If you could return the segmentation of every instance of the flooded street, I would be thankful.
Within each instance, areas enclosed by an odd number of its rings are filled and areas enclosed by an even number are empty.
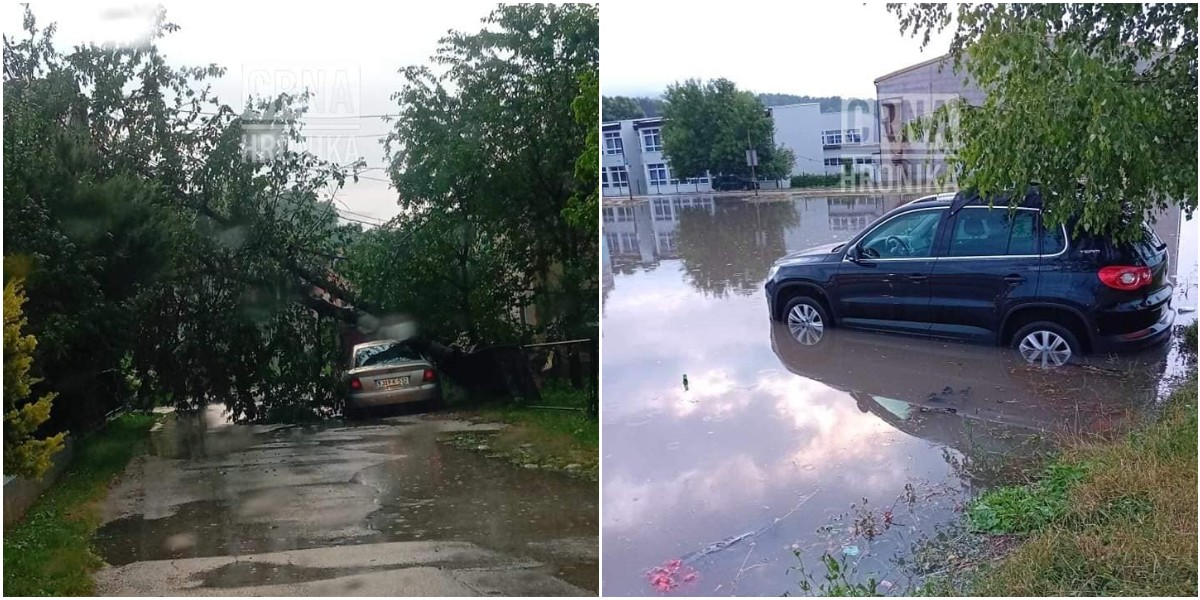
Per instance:
[[[98,592],[105,595],[470,595],[591,595],[597,590],[596,485],[557,474],[511,468],[496,461],[435,442],[439,432],[484,430],[492,426],[415,416],[319,427],[232,425],[223,418],[220,406],[202,415],[168,417],[151,435],[152,452],[133,461],[108,497],[95,544],[109,567],[96,574]]]
[[[797,595],[800,561],[821,581],[823,552],[856,565],[860,574],[888,580],[901,589],[909,582],[904,563],[913,543],[958,519],[963,502],[1001,479],[1020,458],[1065,437],[1106,430],[1155,401],[1163,380],[1178,373],[1182,359],[1171,343],[1136,355],[1089,357],[1080,364],[1046,372],[1024,364],[1012,350],[833,328],[814,346],[797,344],[786,327],[770,322],[762,286],[772,261],[786,253],[846,239],[909,198],[776,196],[755,201],[710,196],[654,198],[605,206],[603,228],[605,246],[603,324],[603,588],[605,595],[645,595],[664,591],[681,595]],[[1181,279],[1174,306],[1193,309],[1178,316],[1178,325],[1195,319],[1196,246],[1194,222],[1185,223],[1182,241],[1178,217],[1158,223]]]

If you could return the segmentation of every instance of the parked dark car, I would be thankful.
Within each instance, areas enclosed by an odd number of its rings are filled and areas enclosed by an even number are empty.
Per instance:
[[[818,338],[825,327],[839,326],[987,342],[1015,347],[1028,361],[1059,366],[1078,354],[1140,348],[1168,339],[1175,314],[1170,305],[1173,288],[1168,282],[1168,248],[1147,226],[1141,241],[1122,245],[1091,234],[1071,239],[1066,225],[1049,228],[1042,221],[1040,196],[1034,190],[1011,211],[1002,201],[993,209],[977,196],[947,194],[917,199],[886,214],[847,242],[814,248],[786,256],[772,266],[765,287],[771,319],[787,323],[799,340]]]
[[[713,189],[717,191],[749,191],[755,189],[755,183],[752,179],[735,175],[721,175],[714,177],[712,185]]]

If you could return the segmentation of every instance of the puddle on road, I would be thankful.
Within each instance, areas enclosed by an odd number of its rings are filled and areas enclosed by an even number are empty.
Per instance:
[[[167,473],[177,479],[148,483],[137,513],[112,520],[99,529],[95,542],[102,557],[113,566],[148,560],[248,554],[341,545],[405,541],[465,541],[512,556],[537,560],[557,569],[563,579],[586,589],[598,590],[596,485],[555,474],[510,468],[481,456],[435,443],[439,423],[368,422],[349,427],[263,429],[218,423],[220,411],[174,419],[152,435],[152,454],[186,462],[157,467],[153,473]],[[223,587],[289,581],[292,573],[230,566],[225,571],[205,575]],[[578,552],[579,540],[590,541],[591,552]]]
[[[859,572],[906,585],[900,566],[914,543],[957,519],[965,500],[1011,475],[1023,456],[1031,456],[1065,436],[1110,430],[1154,400],[1156,383],[1179,371],[1181,358],[1170,345],[1116,358],[1092,357],[1082,364],[1047,372],[1026,365],[1005,349],[835,329],[814,346],[799,345],[783,326],[770,323],[761,285],[773,260],[787,253],[848,238],[905,199],[877,197],[799,198],[757,203],[701,196],[657,198],[604,211],[603,231],[609,259],[604,268],[603,525],[605,556],[602,576],[605,595],[648,595],[657,591],[686,595],[773,595],[799,593],[796,552],[811,571],[825,552],[856,565]],[[1163,235],[1178,257],[1178,235]],[[1159,227],[1178,227],[1179,220],[1164,220]],[[1188,305],[1195,306],[1194,273]],[[1181,271],[1195,271],[1194,257]]]

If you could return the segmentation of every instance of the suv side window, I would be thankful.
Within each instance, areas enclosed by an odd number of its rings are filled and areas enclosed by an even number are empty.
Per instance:
[[[1066,243],[1062,226],[1048,227],[1043,221],[1040,226],[1042,240],[1041,243],[1042,247],[1041,254],[1046,255],[1052,255],[1061,252],[1065,247]]]
[[[899,215],[890,219],[863,237],[858,245],[865,256],[871,258],[921,258],[931,256],[938,225],[945,209],[919,210]]]
[[[1037,255],[1037,241],[1035,233],[1036,212],[1028,210],[1010,210],[1002,207],[992,208],[967,207],[959,211],[955,220],[947,255],[961,257],[1019,255]]]

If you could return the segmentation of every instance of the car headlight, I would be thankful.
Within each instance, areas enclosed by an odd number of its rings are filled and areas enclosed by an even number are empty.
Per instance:
[[[767,280],[773,279],[779,270],[781,265],[779,263],[775,263],[769,268]]]

